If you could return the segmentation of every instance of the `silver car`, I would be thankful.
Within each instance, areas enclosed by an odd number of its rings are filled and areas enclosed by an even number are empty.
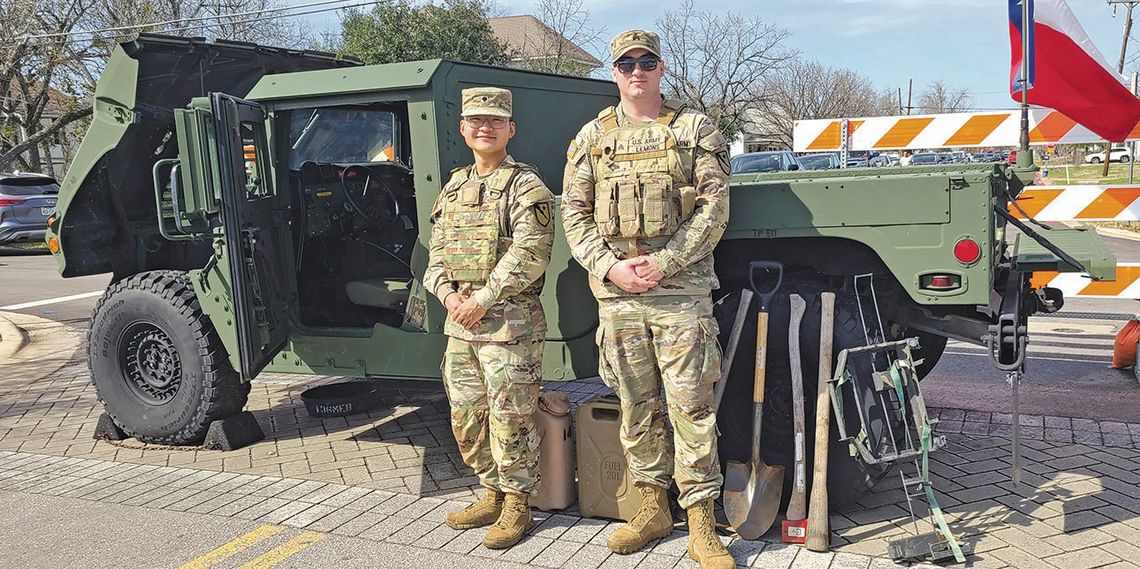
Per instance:
[[[27,173],[0,173],[0,243],[39,241],[44,239],[47,220],[55,209],[59,187],[55,180],[46,175]]]

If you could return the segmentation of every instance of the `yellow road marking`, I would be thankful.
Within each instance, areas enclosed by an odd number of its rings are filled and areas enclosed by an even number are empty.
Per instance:
[[[239,569],[268,569],[309,547],[326,536],[325,534],[314,532],[306,532],[293,538],[287,542],[242,565]]]
[[[227,543],[202,556],[183,564],[179,569],[203,569],[235,555],[266,539],[284,531],[283,527],[266,524]]]

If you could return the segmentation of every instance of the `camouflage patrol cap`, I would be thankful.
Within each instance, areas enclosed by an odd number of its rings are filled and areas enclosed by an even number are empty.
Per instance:
[[[660,38],[656,33],[639,29],[632,29],[623,32],[614,37],[610,44],[611,56],[611,61],[615,62],[629,51],[637,48],[641,48],[645,49],[657,57],[661,57],[660,52]]]
[[[462,109],[461,116],[468,116],[485,115],[511,118],[512,114],[512,92],[506,89],[491,87],[476,87],[462,90]]]

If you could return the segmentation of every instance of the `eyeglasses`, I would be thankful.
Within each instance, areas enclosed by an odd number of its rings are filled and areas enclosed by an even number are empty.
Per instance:
[[[508,126],[510,119],[502,117],[492,117],[488,118],[484,117],[463,117],[467,124],[472,128],[478,129],[488,125],[493,129],[498,130],[506,128]]]
[[[656,69],[660,61],[659,57],[648,54],[635,59],[631,57],[621,58],[617,60],[614,64],[622,74],[631,74],[634,70],[635,66],[639,66],[644,71],[652,71]]]

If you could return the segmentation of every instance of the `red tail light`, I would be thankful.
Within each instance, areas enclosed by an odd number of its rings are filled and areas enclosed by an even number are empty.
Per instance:
[[[963,238],[956,243],[954,247],[954,256],[959,262],[967,265],[975,262],[981,257],[981,250],[979,244],[971,238]]]
[[[13,206],[18,205],[23,203],[28,200],[25,198],[0,198],[0,207]]]

